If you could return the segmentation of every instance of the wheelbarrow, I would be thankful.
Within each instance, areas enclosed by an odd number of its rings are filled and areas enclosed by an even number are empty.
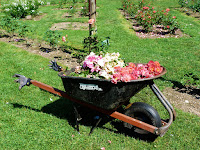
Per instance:
[[[60,76],[64,85],[65,91],[62,91],[53,87],[35,80],[33,80],[22,75],[16,74],[13,76],[20,78],[15,81],[20,83],[19,89],[26,85],[33,85],[47,91],[65,98],[80,105],[91,109],[116,119],[123,121],[123,126],[134,132],[138,133],[145,136],[150,136],[151,138],[155,138],[158,136],[164,136],[170,126],[175,119],[176,113],[172,106],[158,88],[155,84],[153,80],[154,80],[162,76],[166,73],[166,69],[163,67],[162,73],[156,76],[149,78],[134,80],[127,82],[118,82],[117,84],[113,84],[110,80],[78,77],[68,76],[62,71],[61,67],[54,63],[57,68],[53,70],[59,71],[58,76]],[[158,99],[165,108],[169,114],[169,119],[165,120],[161,119],[158,113],[153,107],[146,103],[140,102],[130,103],[130,98],[147,86],[149,86]],[[81,118],[78,112],[76,107],[74,106],[75,113],[76,117],[76,128],[79,133],[79,124],[78,122]],[[91,129],[90,134],[98,125],[102,118],[99,118],[95,126]],[[120,112],[119,109],[122,105],[126,107],[123,113]]]

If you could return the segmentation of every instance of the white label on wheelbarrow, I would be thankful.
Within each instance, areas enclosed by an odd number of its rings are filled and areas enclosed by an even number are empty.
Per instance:
[[[83,90],[94,90],[92,91],[96,90],[99,91],[103,91],[103,89],[98,87],[98,85],[92,84],[86,84],[80,83],[79,82],[80,86],[79,88]]]

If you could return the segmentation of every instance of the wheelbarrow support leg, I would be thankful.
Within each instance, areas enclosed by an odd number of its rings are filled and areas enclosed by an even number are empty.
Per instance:
[[[90,131],[89,135],[91,135],[96,127],[98,126],[102,119],[102,117],[101,117],[99,118],[98,119],[98,120],[95,125],[95,126],[92,127]],[[98,117],[100,116],[95,116]]]
[[[169,114],[169,118],[170,116],[168,123],[164,126],[160,128],[155,132],[157,132],[161,135],[159,136],[163,136],[165,134],[169,127],[175,119],[176,117],[176,113],[172,105],[170,104],[162,93],[154,83],[153,80],[149,85],[151,89],[157,97],[164,107],[165,107]]]
[[[74,111],[75,115],[76,125],[76,129],[80,135],[79,125],[79,121],[82,119],[79,113],[78,112],[78,111],[75,105],[73,104]]]

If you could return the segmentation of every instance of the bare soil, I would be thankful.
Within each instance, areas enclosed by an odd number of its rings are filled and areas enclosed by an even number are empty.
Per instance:
[[[200,94],[200,90],[196,89],[197,90],[199,91],[199,92],[194,95],[195,94],[189,94],[187,89],[175,89],[167,87],[163,92],[163,93],[169,102],[175,106],[175,107],[184,111],[185,112],[187,112],[195,114],[200,117]]]
[[[60,23],[57,23],[53,24],[53,26],[49,29],[54,30],[89,30],[89,28],[88,23],[73,22],[64,22]]]

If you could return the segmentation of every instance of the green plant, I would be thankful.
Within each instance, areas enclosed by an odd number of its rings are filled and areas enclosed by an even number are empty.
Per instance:
[[[67,0],[60,0],[58,3],[58,8],[63,9],[65,7],[63,5],[67,3]]]
[[[84,1],[82,6],[81,13],[82,16],[87,16],[89,11],[89,8],[87,0],[85,1]]]
[[[73,17],[77,11],[76,8],[75,4],[73,3],[72,7],[71,5],[70,8],[69,12]]]
[[[101,40],[96,33],[95,35],[94,35],[84,38],[83,42],[84,50],[85,48],[88,52],[88,54],[91,52],[93,52],[97,54],[101,54],[99,53],[103,52],[105,53],[108,50],[109,46],[109,38],[108,36],[106,40]]]
[[[181,79],[181,83],[186,87],[190,87],[197,88],[199,89],[200,87],[200,77],[199,79],[200,75],[198,72],[192,72],[194,73],[189,73],[185,74],[182,80]]]
[[[27,0],[29,1],[23,0],[17,0],[15,1],[10,4],[4,5],[3,9],[4,13],[6,13],[8,15],[12,16],[14,18],[23,18],[28,15],[32,15],[34,16],[38,14],[38,9],[40,5],[44,4],[44,2],[40,0]]]
[[[52,50],[53,49],[57,48],[59,39],[61,36],[61,35],[57,30],[53,31],[48,29],[45,33],[44,38],[49,44],[51,48],[52,46]]]
[[[200,0],[180,0],[178,1],[181,6],[181,7],[185,7],[190,8],[195,12],[200,12]]]
[[[29,25],[27,24],[19,23],[19,26],[17,31],[18,35],[26,41],[26,45],[27,43],[27,41],[25,37],[29,32],[33,32],[32,31]]]
[[[9,33],[10,33],[10,37],[13,37],[15,32],[19,27],[18,20],[9,16],[4,16],[1,21],[1,27]]]

